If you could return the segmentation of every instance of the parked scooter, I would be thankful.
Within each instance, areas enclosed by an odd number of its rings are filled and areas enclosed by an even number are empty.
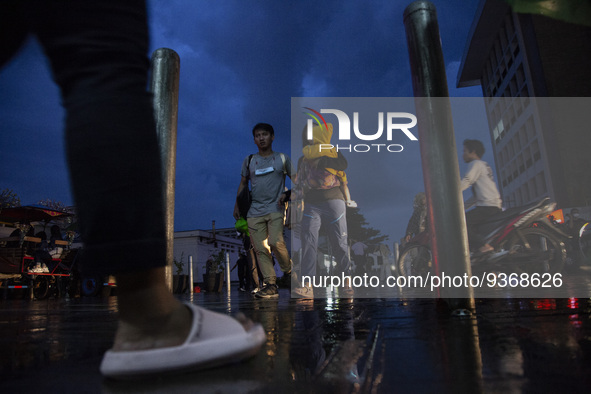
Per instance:
[[[586,221],[582,219],[577,219],[571,218],[568,223],[552,222],[556,227],[568,235],[568,238],[563,240],[565,244],[567,255],[564,270],[566,271],[577,272],[581,266],[588,265],[590,260],[589,249],[589,235],[591,229]]]
[[[481,226],[481,233],[486,234],[485,239],[495,250],[485,254],[472,254],[471,259],[472,271],[500,269],[504,272],[557,273],[563,269],[566,259],[565,241],[569,236],[551,223],[547,216],[554,211],[556,204],[545,198],[539,202],[525,206],[506,210],[492,217]],[[408,276],[415,275],[425,276],[428,272],[435,273],[432,258],[429,234],[422,233],[413,238],[402,248],[397,264],[398,275]]]

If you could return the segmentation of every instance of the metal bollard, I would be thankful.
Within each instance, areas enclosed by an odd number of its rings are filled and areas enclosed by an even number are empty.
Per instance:
[[[226,253],[226,274],[227,292],[229,296],[231,291],[231,287],[230,276],[231,278],[230,271],[230,254],[228,253]]]
[[[418,123],[420,149],[428,208],[430,231],[432,239],[434,261],[438,274],[442,272],[449,276],[471,274],[463,200],[459,185],[460,178],[459,169],[447,82],[435,6],[427,1],[415,1],[404,10],[404,21],[407,39]],[[445,299],[451,309],[474,309],[473,290],[469,287],[443,288],[440,293],[440,297]]]
[[[193,262],[193,258],[191,254],[189,257],[189,280],[190,292],[191,294],[194,293],[194,281]]]
[[[163,170],[163,187],[165,204],[167,248],[166,280],[172,292],[172,276],[174,233],[174,210],[176,155],[178,101],[180,66],[180,58],[176,52],[167,48],[160,48],[154,52],[151,59],[152,75],[150,83],[150,90],[153,94],[154,115],[156,122],[156,127],[159,140]]]

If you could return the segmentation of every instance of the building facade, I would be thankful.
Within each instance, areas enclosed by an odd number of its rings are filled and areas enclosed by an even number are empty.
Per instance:
[[[243,241],[240,235],[234,227],[216,229],[214,224],[211,230],[202,230],[174,231],[174,240],[173,255],[175,261],[184,263],[183,268],[183,274],[189,274],[189,257],[193,262],[193,270],[194,282],[202,282],[208,258],[214,253],[221,251],[225,254],[229,255],[230,265],[231,269],[239,258],[240,252],[244,252]],[[289,252],[291,250],[291,236],[289,230],[285,230],[284,238]],[[238,281],[237,269],[231,270],[231,281]],[[274,265],[277,277],[281,277],[283,274],[278,264]],[[172,270],[176,270],[175,266]]]
[[[591,98],[591,83],[588,76],[591,65],[591,28],[562,21],[539,15],[514,13],[504,0],[481,0],[470,32],[457,79],[457,87],[481,85],[483,92],[500,191],[506,208],[520,206],[549,196],[560,208],[591,206],[591,156],[588,151],[591,144]]]
[[[239,254],[243,249],[242,240],[238,237],[238,233],[232,228],[230,229],[221,229],[216,231],[206,230],[175,231],[174,235],[174,261],[183,263],[183,269],[182,274],[189,274],[190,265],[188,260],[191,258],[193,262],[193,270],[194,282],[202,282],[207,260],[214,253],[221,251],[228,254],[230,259],[230,267],[231,269],[239,258]],[[231,281],[238,281],[237,270],[231,271]],[[172,270],[176,270],[175,266]]]

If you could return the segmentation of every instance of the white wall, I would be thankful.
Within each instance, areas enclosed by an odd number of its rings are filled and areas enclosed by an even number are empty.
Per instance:
[[[205,272],[205,265],[208,258],[215,249],[216,244],[218,249],[222,249],[228,251],[230,255],[230,267],[231,269],[239,258],[239,251],[243,249],[241,240],[223,236],[217,236],[214,244],[211,232],[200,230],[189,231],[175,232],[174,237],[174,249],[173,253],[176,261],[182,261],[184,264],[183,274],[189,274],[189,256],[192,256],[194,282],[201,283]],[[237,268],[231,271],[231,281],[238,281]],[[176,274],[176,266],[173,266],[173,274]]]

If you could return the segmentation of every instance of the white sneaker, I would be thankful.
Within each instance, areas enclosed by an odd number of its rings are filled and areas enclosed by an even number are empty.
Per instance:
[[[313,299],[314,297],[314,292],[312,287],[304,286],[303,287],[299,287],[295,288],[292,292],[293,297],[304,298]]]
[[[254,289],[251,291],[251,295],[252,293],[253,295],[259,292],[260,290],[260,288],[258,287]]]

